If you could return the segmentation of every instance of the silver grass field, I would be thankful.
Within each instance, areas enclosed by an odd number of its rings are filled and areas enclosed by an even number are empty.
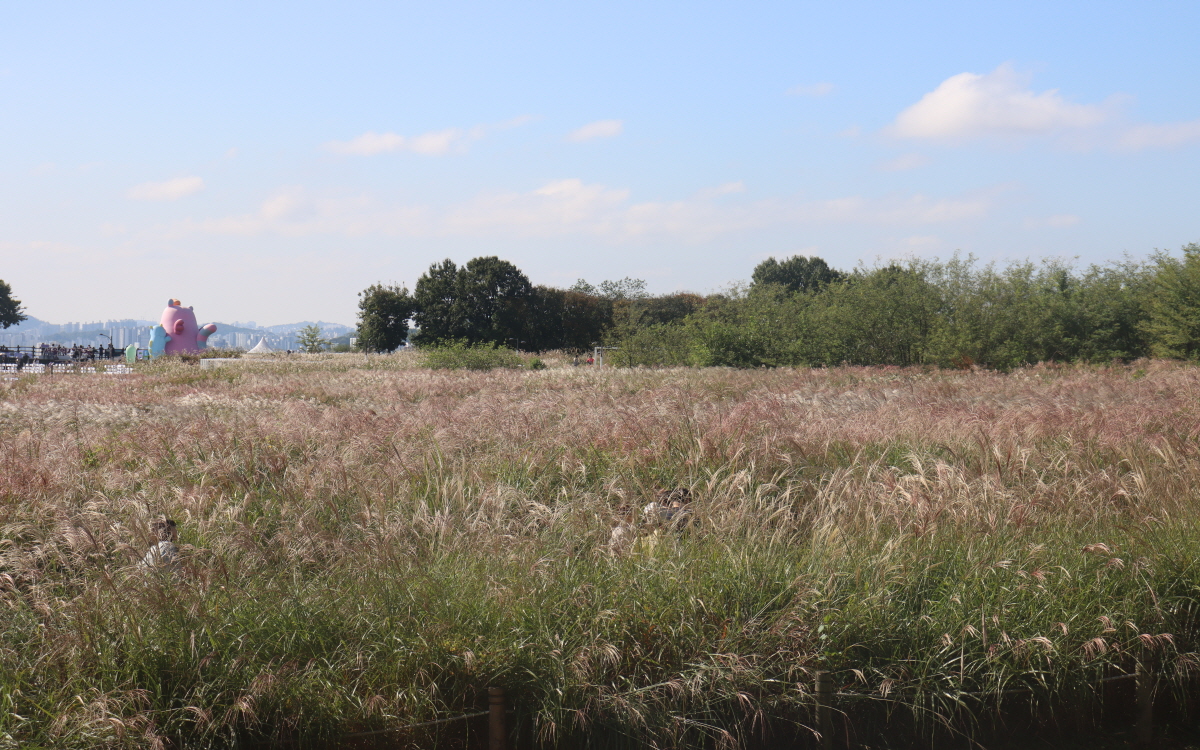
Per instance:
[[[1200,367],[1158,360],[1111,366],[1039,366],[1010,372],[880,368],[734,370],[588,368],[549,356],[545,370],[446,371],[423,367],[420,353],[317,355],[204,368],[181,362],[150,363],[131,375],[22,375],[0,387],[0,746],[72,748],[326,746],[338,737],[477,710],[487,686],[503,687],[514,703],[513,731],[536,747],[738,747],[813,736],[813,675],[832,671],[838,691],[875,701],[919,736],[946,727],[968,734],[1012,695],[1039,717],[1085,706],[1103,677],[1154,668],[1166,693],[1194,694],[1200,647]],[[152,519],[176,519],[183,562],[177,572],[140,569]],[[691,490],[691,522],[682,530],[647,528],[639,512],[662,489]],[[395,733],[392,741],[426,748],[455,741],[432,730]],[[624,521],[634,527],[633,544],[612,545],[613,529]]]

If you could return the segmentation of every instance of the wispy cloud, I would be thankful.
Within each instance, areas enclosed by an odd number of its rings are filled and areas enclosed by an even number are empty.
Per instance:
[[[1141,150],[1149,148],[1172,148],[1200,142],[1200,119],[1187,122],[1160,124],[1141,124],[1130,127],[1121,135],[1119,143],[1124,149]]]
[[[906,238],[903,241],[905,245],[912,248],[925,249],[936,247],[941,241],[939,237],[932,235],[914,235]]]
[[[702,190],[697,194],[699,197],[714,198],[719,196],[730,195],[745,193],[747,189],[743,181],[739,180],[722,184],[712,188],[707,188]]]
[[[398,151],[406,151],[426,155],[441,155],[449,152],[454,145],[462,143],[466,134],[460,129],[452,128],[440,131],[433,131],[415,136],[405,136],[389,132],[385,133],[367,132],[349,141],[342,142],[336,141],[326,144],[326,149],[339,154],[365,156]]]
[[[825,96],[833,92],[836,87],[831,83],[823,82],[812,84],[795,86],[786,92],[787,95],[798,96],[821,97]]]
[[[930,161],[928,157],[922,154],[916,153],[909,153],[890,159],[882,161],[876,167],[883,171],[905,171],[921,167],[927,165]]]
[[[1028,218],[1023,223],[1024,227],[1028,229],[1049,228],[1065,228],[1077,225],[1082,220],[1078,215],[1070,214],[1058,214],[1040,218]]]
[[[474,126],[468,129],[454,128],[428,132],[413,136],[407,136],[391,132],[378,133],[370,131],[348,141],[332,141],[325,144],[325,149],[338,154],[366,156],[399,151],[431,156],[438,156],[453,152],[465,152],[470,143],[481,139],[490,132],[519,126],[531,121],[531,116],[521,116],[504,122]]]
[[[617,242],[642,237],[668,237],[686,241],[705,241],[724,234],[773,226],[852,225],[869,224],[917,227],[975,220],[987,215],[994,202],[994,191],[939,199],[921,194],[896,194],[879,197],[851,196],[829,200],[775,199],[748,201],[738,197],[746,188],[740,181],[703,189],[688,198],[665,201],[633,201],[631,190],[568,178],[551,181],[528,191],[487,193],[460,204],[437,208],[423,205],[384,205],[365,195],[319,196],[298,187],[285,188],[265,199],[256,210],[242,215],[177,224],[168,232],[175,236],[200,232],[213,234],[305,236],[326,234],[403,236],[528,237],[592,236]]]
[[[172,238],[195,233],[248,236],[271,234],[289,237],[324,235],[358,236],[379,234],[386,235],[424,236],[431,234],[426,208],[418,206],[385,207],[365,195],[315,195],[301,186],[291,186],[280,189],[263,200],[255,210],[243,214],[202,220],[189,219],[171,226],[164,235]]]
[[[574,130],[567,136],[567,140],[574,142],[582,142],[599,138],[608,138],[620,135],[623,131],[623,121],[612,119],[593,122]]]
[[[940,139],[967,139],[983,137],[1044,134],[1093,127],[1107,120],[1110,112],[1103,106],[1072,103],[1063,98],[1056,89],[1037,93],[1029,88],[1027,77],[1019,74],[1007,63],[988,74],[963,73],[950,77],[916,103],[902,111],[888,130],[892,135],[903,138]]]
[[[137,185],[128,191],[128,197],[135,200],[154,201],[173,201],[196,193],[204,189],[205,185],[203,179],[199,177],[193,176],[191,177],[181,177],[161,182],[148,182]]]

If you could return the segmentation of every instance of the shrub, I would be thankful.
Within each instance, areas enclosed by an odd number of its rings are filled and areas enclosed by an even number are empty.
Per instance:
[[[521,358],[512,350],[492,344],[470,344],[464,341],[459,340],[445,344],[424,349],[425,355],[424,366],[431,369],[461,369],[483,371],[501,368],[520,368],[523,364]]]

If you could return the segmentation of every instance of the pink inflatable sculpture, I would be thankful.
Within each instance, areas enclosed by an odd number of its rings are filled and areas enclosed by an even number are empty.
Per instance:
[[[154,357],[163,354],[173,354],[194,353],[206,348],[207,340],[218,328],[214,323],[199,327],[192,307],[182,307],[178,299],[171,299],[160,320],[160,324],[151,328],[150,356]]]

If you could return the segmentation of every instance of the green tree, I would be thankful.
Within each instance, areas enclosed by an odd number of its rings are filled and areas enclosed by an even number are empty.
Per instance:
[[[626,300],[643,299],[649,296],[646,290],[646,284],[644,280],[627,277],[620,280],[607,280],[600,283],[596,290],[599,295],[611,300]]]
[[[317,325],[313,324],[304,327],[297,333],[297,341],[302,350],[308,353],[317,353],[325,350],[325,348],[329,343],[328,339],[323,338],[321,329]]]
[[[1104,266],[1092,266],[1081,276],[1077,298],[1079,313],[1078,329],[1072,333],[1078,340],[1075,356],[1092,361],[1105,361],[1115,359],[1130,360],[1150,355],[1150,344],[1141,328],[1147,316],[1147,292],[1150,275],[1145,263],[1128,260]]]
[[[755,267],[752,276],[752,283],[755,287],[770,284],[780,285],[793,292],[815,292],[827,285],[844,278],[843,274],[829,267],[823,259],[815,256],[810,258],[797,255],[780,262],[772,256]]]
[[[23,309],[20,300],[12,296],[11,286],[0,279],[0,328],[7,328],[26,320],[27,316],[23,314]]]
[[[907,266],[893,265],[855,273],[852,277],[830,284],[811,298],[804,323],[806,351],[802,357],[813,364],[897,365],[905,366],[928,361],[928,346],[942,307],[940,290],[927,279],[927,268],[915,261]]]
[[[555,349],[582,351],[600,342],[605,332],[612,325],[613,305],[611,300],[588,293],[538,286],[534,290],[529,337],[526,349],[540,351]]]
[[[360,349],[370,352],[391,352],[405,342],[408,336],[409,322],[414,313],[415,303],[407,288],[402,286],[374,284],[359,294],[359,306],[357,344]]]
[[[413,295],[415,309],[413,318],[420,330],[414,337],[414,342],[423,345],[462,340],[469,343],[493,343],[504,346],[519,345],[529,339],[532,329],[534,290],[527,277],[515,266],[494,256],[474,258],[460,269],[449,259],[432,266],[417,282]]]
[[[413,342],[421,345],[465,339],[467,335],[463,307],[459,269],[452,260],[448,259],[432,264],[427,272],[418,279],[413,292],[414,309],[413,320],[419,330],[413,337]]]
[[[1143,327],[1155,356],[1200,359],[1200,244],[1192,243],[1182,248],[1182,257],[1176,258],[1160,252],[1154,259],[1154,270],[1147,295],[1148,317]]]
[[[694,364],[714,366],[753,367],[809,364],[804,349],[809,297],[791,294],[780,286],[768,285],[751,289],[735,288],[725,295],[710,297],[703,310],[690,316],[684,323],[692,332],[692,359]]]
[[[473,258],[460,271],[460,284],[467,334],[465,338],[472,342],[492,343],[519,349],[526,343],[531,331],[531,317],[534,292],[529,279],[513,264],[493,256]]]

